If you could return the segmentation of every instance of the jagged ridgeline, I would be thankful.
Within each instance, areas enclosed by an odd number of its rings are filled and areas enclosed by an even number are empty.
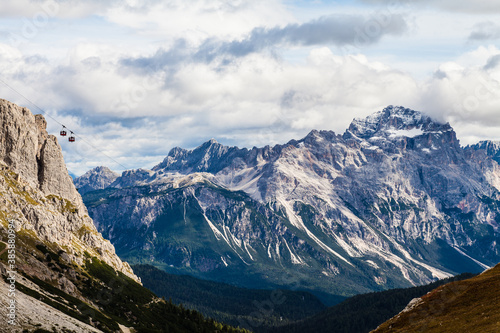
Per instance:
[[[363,119],[355,119],[342,136],[330,131],[312,131],[305,138],[280,145],[249,149],[225,146],[211,139],[192,151],[174,147],[165,159],[151,170],[127,170],[119,177],[104,168],[92,171],[76,181],[82,187],[90,185],[88,179],[96,179],[98,186],[84,195],[84,200],[98,228],[115,246],[120,257],[132,263],[150,263],[169,272],[182,273],[248,287],[288,287],[311,291],[327,303],[331,294],[346,296],[365,292],[418,285],[464,272],[479,272],[499,262],[500,182],[500,167],[494,159],[498,145],[484,144],[462,148],[452,127],[413,110],[390,106]]]
[[[237,330],[204,318],[199,313],[178,307],[157,297],[142,285],[128,264],[120,260],[110,242],[104,239],[96,229],[67,171],[56,137],[47,133],[45,119],[40,115],[34,116],[29,110],[0,99],[0,270],[3,278],[0,284],[0,332],[128,332],[127,326],[139,332],[232,332]],[[15,239],[15,252],[8,250],[9,239]],[[15,313],[14,325],[9,325],[7,315]],[[13,276],[15,280],[15,295],[9,294]],[[11,311],[8,307],[15,298],[15,310]],[[14,267],[9,266],[15,260]]]

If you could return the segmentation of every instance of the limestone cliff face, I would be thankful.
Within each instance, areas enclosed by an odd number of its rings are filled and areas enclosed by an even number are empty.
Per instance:
[[[17,173],[34,188],[38,188],[38,168],[37,159],[41,146],[39,142],[44,139],[41,132],[40,137],[35,118],[28,109],[23,108],[4,100],[0,100],[0,122],[3,126],[0,126],[0,137],[2,138],[0,148],[0,159],[13,171]]]
[[[56,243],[62,250],[68,261],[81,264],[86,253],[98,258],[137,281],[138,280],[127,263],[122,262],[116,254],[113,246],[98,233],[66,168],[61,149],[56,137],[47,133],[45,119],[40,115],[33,115],[27,108],[23,108],[5,100],[0,100],[0,220],[5,227],[11,219],[16,221],[18,232],[31,233],[36,240],[49,244]],[[35,275],[44,273],[37,273],[28,257],[24,262],[19,263],[22,270],[29,271]],[[66,285],[63,289],[72,290],[71,286]]]
[[[21,179],[46,194],[53,194],[69,200],[74,203],[80,208],[84,207],[67,171],[59,144],[56,137],[47,133],[46,128],[47,124],[42,115],[33,115],[27,108],[23,108],[5,100],[0,100],[0,136],[2,140],[0,148],[0,158],[9,169],[20,175]]]

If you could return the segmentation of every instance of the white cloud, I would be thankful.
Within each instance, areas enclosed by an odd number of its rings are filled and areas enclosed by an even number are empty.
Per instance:
[[[88,0],[84,1],[76,0],[17,0],[15,1],[4,1],[0,2],[0,17],[24,17],[29,19],[42,20],[44,17],[51,18],[57,17],[62,18],[77,18],[86,17],[92,15],[98,15],[115,6],[123,2],[116,0]]]
[[[417,6],[436,8],[447,11],[454,12],[461,12],[471,14],[481,14],[500,13],[500,2],[493,0],[477,0],[473,1],[467,0],[395,0],[361,0],[361,2],[397,7],[404,5]]]
[[[494,133],[493,128],[500,130],[498,111],[500,107],[500,66],[485,68],[500,52],[496,47],[480,47],[440,66],[434,76],[424,81],[415,80],[410,74],[391,68],[390,64],[372,61],[364,55],[338,55],[324,47],[312,49],[306,61],[299,64],[264,54],[253,54],[239,58],[224,66],[217,63],[185,63],[172,74],[161,71],[146,74],[123,72],[119,54],[113,47],[86,43],[77,46],[59,63],[53,63],[42,58],[27,58],[11,47],[0,47],[0,68],[4,79],[46,110],[54,110],[55,118],[113,158],[113,160],[78,141],[76,145],[63,144],[71,170],[78,174],[97,164],[107,164],[117,170],[123,168],[115,161],[132,168],[151,166],[176,145],[191,148],[212,137],[225,143],[248,147],[285,142],[303,137],[311,129],[327,129],[342,133],[353,118],[365,116],[388,105],[401,105],[427,112],[439,120],[448,121],[455,127],[463,143],[471,143],[478,137]],[[5,87],[0,87],[0,94],[36,110]],[[52,132],[58,132],[59,126],[48,119]],[[492,130],[474,133],[481,125]]]
[[[493,131],[479,131],[474,134],[471,133],[470,128],[490,128],[495,127],[498,132],[500,128],[500,120],[497,113],[500,108],[500,66],[487,67],[492,63],[491,59],[498,57],[500,50],[494,47],[481,47],[460,57],[456,61],[444,64],[438,69],[437,74],[423,86],[420,105],[426,110],[437,118],[447,121],[454,127],[465,144],[474,143],[477,137],[487,138]],[[496,139],[500,137],[497,135],[489,139]]]
[[[453,11],[469,13],[476,13],[481,14],[494,12],[499,13],[500,11],[500,4],[498,1],[490,0],[477,0],[473,1],[467,0],[421,0],[415,2],[419,3],[420,2],[441,8],[446,10]]]
[[[341,7],[321,5],[323,17],[299,21],[293,3],[280,1],[198,0],[190,2],[149,0],[105,1],[58,1],[58,9],[49,23],[39,26],[35,36],[23,36],[23,31],[48,1],[2,1],[0,10],[0,71],[2,79],[77,133],[77,144],[61,141],[70,170],[79,174],[96,165],[106,164],[114,169],[150,167],[161,160],[173,146],[192,148],[213,137],[225,144],[252,147],[285,142],[303,137],[312,129],[327,129],[342,133],[354,117],[363,117],[388,105],[400,105],[424,111],[443,121],[450,121],[464,144],[500,133],[499,109],[500,51],[496,45],[480,46],[486,39],[474,38],[466,45],[467,38],[474,32],[488,32],[488,42],[494,43],[491,33],[496,24],[478,25],[478,16],[461,13],[418,10],[401,16],[406,7],[372,11],[373,7],[362,7],[358,17],[349,6],[349,16],[335,10]],[[351,47],[334,47],[354,43],[354,28],[371,31],[373,22],[383,23],[383,17],[394,17],[379,35]],[[6,86],[0,84],[0,96],[31,108],[36,113],[36,108]],[[13,32],[24,38],[22,44],[10,43]],[[60,125],[48,118],[51,133],[58,132]],[[446,8],[448,2],[442,1],[436,4],[421,0],[422,4]],[[212,52],[211,57],[201,57],[201,51]],[[292,62],[287,56],[294,53]],[[485,3],[478,4],[485,11]]]
[[[195,42],[199,42],[207,38],[216,36],[220,38],[232,39],[242,35],[257,26],[269,27],[294,22],[294,18],[280,0],[257,0],[253,1],[231,0],[202,0],[188,1],[176,0],[167,2],[163,1],[152,2],[148,7],[138,11],[134,6],[118,6],[111,9],[105,14],[110,21],[124,26],[128,26],[137,30],[139,34],[161,38],[183,38]]]
[[[496,40],[500,39],[500,25],[494,23],[490,21],[484,21],[486,22],[481,22],[477,24],[473,27],[473,31],[469,34],[469,40],[474,41]]]
[[[22,53],[17,49],[9,45],[5,44],[0,44],[0,59],[4,62],[6,61],[10,61],[23,58],[22,57]]]

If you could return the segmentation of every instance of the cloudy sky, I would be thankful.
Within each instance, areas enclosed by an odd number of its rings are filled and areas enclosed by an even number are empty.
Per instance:
[[[28,107],[35,113],[46,112],[50,132],[56,134],[63,123],[78,136],[75,144],[60,140],[69,170],[77,176],[98,165],[106,165],[117,171],[142,167],[149,168],[161,161],[172,147],[194,148],[212,137],[223,144],[249,147],[280,143],[303,137],[312,129],[328,129],[342,134],[354,117],[363,117],[388,105],[401,105],[426,112],[438,120],[451,122],[464,146],[482,139],[500,139],[500,0],[348,0],[342,1],[270,0],[6,0],[0,2],[0,97]]]

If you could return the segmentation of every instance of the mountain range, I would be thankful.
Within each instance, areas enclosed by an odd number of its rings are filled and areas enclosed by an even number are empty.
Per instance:
[[[68,173],[56,137],[48,134],[44,117],[4,100],[0,100],[0,273],[3,278],[0,293],[0,315],[9,319],[14,303],[15,325],[2,321],[0,329],[15,332],[194,332],[245,332],[203,317],[196,309],[226,322],[256,331],[327,331],[334,327],[363,332],[397,313],[413,297],[407,308],[376,330],[382,332],[473,330],[497,331],[498,265],[469,280],[448,284],[422,296],[436,285],[357,296],[326,310],[324,304],[336,304],[355,293],[414,285],[467,270],[479,272],[498,262],[498,169],[499,143],[487,141],[461,148],[451,125],[439,123],[419,112],[399,107],[389,107],[365,119],[355,119],[342,136],[328,131],[313,131],[303,139],[272,147],[245,149],[223,146],[212,139],[194,150],[175,148],[153,170],[129,170],[120,175],[102,166],[75,180],[84,196],[83,202]],[[148,265],[129,266],[125,259],[135,263],[148,263],[177,274],[182,273],[229,283],[222,284],[185,276],[171,275]],[[146,284],[170,302],[147,290],[134,270],[139,272]],[[233,285],[264,288],[269,290],[243,289]]]
[[[498,164],[499,144],[488,141],[465,147],[461,147],[452,126],[437,121],[420,112],[401,107],[390,106],[363,119],[354,119],[343,135],[328,131],[312,131],[305,138],[278,145],[252,149],[224,146],[213,139],[192,150],[173,148],[163,161],[151,169],[126,170],[120,177],[101,166],[74,180],[82,190],[84,202],[99,231],[113,243],[119,256],[132,263],[148,263],[170,272],[186,274],[245,287],[262,288],[279,287],[312,291],[327,304],[336,303],[339,296],[348,296],[364,292],[419,285],[464,272],[480,272],[500,261],[498,224],[500,220],[500,168]]]

